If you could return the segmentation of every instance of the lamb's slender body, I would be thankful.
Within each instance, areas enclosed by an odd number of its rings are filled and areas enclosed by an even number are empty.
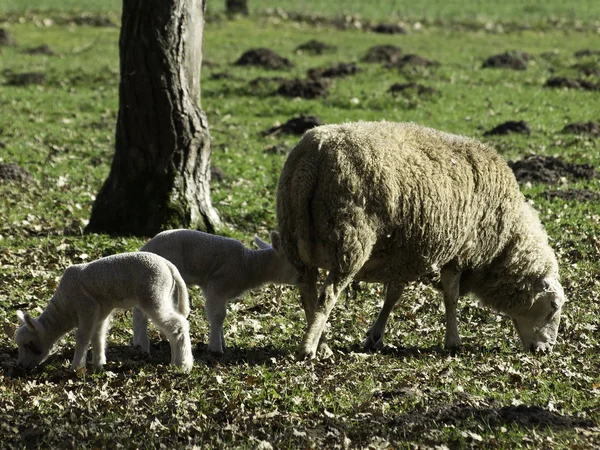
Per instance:
[[[310,323],[299,351],[302,356],[313,357],[328,316],[339,294],[352,279],[387,283],[387,293],[383,310],[368,334],[364,347],[373,348],[381,345],[387,317],[407,283],[433,271],[441,271],[447,325],[445,345],[455,349],[460,343],[456,321],[456,305],[459,294],[474,291],[486,305],[512,316],[526,348],[549,348],[554,344],[564,295],[558,279],[558,265],[534,210],[526,204],[511,169],[494,150],[475,140],[408,123],[360,122],[316,127],[307,132],[288,157],[278,182],[277,211],[283,251],[300,272],[300,294]],[[317,268],[330,270],[318,297],[316,283]]]
[[[114,309],[129,309],[136,306],[146,313],[167,337],[171,346],[171,363],[180,366],[186,371],[190,371],[193,365],[193,358],[187,318],[189,311],[189,301],[186,286],[176,267],[165,259],[152,253],[138,252],[109,256],[89,263],[73,265],[66,269],[54,294],[44,312],[36,319],[18,310],[18,315],[23,324],[18,330],[16,338],[19,349],[18,363],[28,369],[46,360],[57,340],[71,330],[77,328],[75,350],[72,366],[74,370],[85,367],[87,352],[91,342],[94,367],[101,368],[105,363],[105,341],[111,314]]]
[[[281,284],[292,284],[296,276],[296,269],[277,251],[279,244],[279,234],[271,233],[272,246],[255,237],[255,241],[259,248],[255,250],[247,248],[237,240],[192,230],[179,229],[160,233],[145,244],[140,250],[158,254],[170,261],[178,268],[185,282],[189,285],[199,285],[205,298],[205,312],[210,325],[209,353],[222,356],[224,347],[223,325],[226,315],[226,308],[229,301],[238,297],[248,290],[258,287],[270,282]],[[139,346],[146,351],[149,345],[147,329],[147,320],[143,312],[134,309],[134,344]]]

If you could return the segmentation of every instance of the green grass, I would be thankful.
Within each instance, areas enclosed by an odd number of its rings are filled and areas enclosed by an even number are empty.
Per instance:
[[[534,201],[558,255],[567,297],[558,343],[552,355],[533,356],[522,352],[510,321],[478,307],[474,298],[460,301],[459,324],[464,351],[453,357],[440,349],[444,331],[440,295],[427,285],[410,286],[390,322],[384,351],[374,354],[360,353],[360,342],[381,305],[382,286],[363,284],[356,297],[342,296],[331,317],[333,359],[298,363],[292,356],[305,324],[295,289],[269,286],[252,292],[229,308],[225,331],[228,345],[224,359],[214,360],[205,353],[208,331],[198,289],[190,289],[194,306],[191,319],[196,365],[189,377],[168,366],[169,347],[152,328],[152,355],[143,357],[131,350],[131,313],[117,313],[109,338],[106,373],[73,374],[68,367],[73,351],[73,334],[64,339],[47,363],[26,376],[15,368],[15,309],[24,308],[39,312],[48,302],[64,269],[71,264],[141,247],[142,239],[82,234],[96,194],[108,173],[113,151],[119,77],[118,28],[73,25],[71,7],[83,11],[98,10],[117,21],[120,2],[77,2],[55,12],[5,13],[2,26],[14,36],[19,46],[0,50],[0,162],[18,163],[33,175],[33,184],[0,183],[0,319],[4,332],[0,339],[0,431],[3,448],[185,447],[195,445],[204,448],[407,448],[445,445],[450,448],[597,448],[600,444],[599,251],[600,206],[596,203],[545,199],[546,190],[573,188],[600,192],[599,180],[565,180],[561,185],[523,184],[524,195]],[[208,115],[213,141],[213,164],[225,172],[224,180],[212,182],[212,198],[226,224],[218,232],[250,243],[254,232],[265,238],[276,225],[274,210],[276,182],[286,156],[266,151],[277,143],[291,148],[298,136],[263,137],[261,132],[298,114],[314,114],[329,123],[358,119],[412,121],[489,141],[508,160],[535,153],[600,167],[600,139],[560,132],[568,122],[598,120],[598,92],[543,88],[549,76],[579,77],[574,51],[597,47],[598,35],[591,30],[497,32],[456,25],[480,15],[534,23],[575,4],[546,3],[543,11],[526,13],[527,2],[509,3],[493,9],[488,3],[447,3],[428,12],[413,2],[361,2],[347,8],[372,19],[385,19],[406,6],[406,17],[449,17],[452,25],[434,24],[400,37],[291,22],[260,14],[230,22],[215,14],[206,24],[205,59],[215,64],[203,70],[202,105]],[[305,77],[309,68],[354,60],[363,71],[352,77],[333,80],[328,97],[314,100],[290,99],[272,95],[270,89],[250,90],[247,83],[259,76]],[[411,69],[400,72],[359,61],[371,45],[392,44],[440,63],[440,67]],[[296,64],[290,71],[277,72],[231,66],[243,51],[253,47],[270,47]],[[534,57],[526,71],[481,69],[481,62],[490,55],[513,49],[526,51]],[[506,120],[526,120],[533,130],[530,136],[483,137],[485,131]],[[433,96],[391,95],[387,90],[393,83],[415,81],[438,90]],[[42,71],[48,78],[43,86],[4,86],[11,73]],[[294,53],[295,48],[312,37],[338,47],[336,52],[320,56]],[[2,3],[0,11],[55,8],[52,2]],[[596,4],[580,3],[572,16],[593,22]],[[47,43],[58,56],[26,55],[21,50]],[[311,1],[309,12],[335,15],[344,10]],[[225,71],[234,78],[220,81],[210,76]],[[249,1],[256,12],[272,4]],[[593,56],[584,61],[597,66]]]

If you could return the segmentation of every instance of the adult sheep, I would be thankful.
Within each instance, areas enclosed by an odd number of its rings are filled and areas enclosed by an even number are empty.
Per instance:
[[[299,289],[308,322],[308,328],[298,351],[300,357],[314,357],[329,315],[340,293],[352,279],[386,283],[386,298],[378,319],[368,332],[364,347],[375,348],[381,345],[388,316],[407,283],[433,271],[440,271],[446,314],[445,348],[455,349],[461,345],[456,322],[458,296],[472,292],[486,305],[511,317],[524,347],[530,350],[550,350],[556,341],[564,295],[558,274],[558,264],[536,212],[527,204],[509,167],[494,150],[478,141],[410,123],[358,122],[316,127],[307,132],[288,156],[279,179],[277,198],[277,215],[283,251],[299,272]],[[330,271],[318,293],[316,284],[319,267]]]

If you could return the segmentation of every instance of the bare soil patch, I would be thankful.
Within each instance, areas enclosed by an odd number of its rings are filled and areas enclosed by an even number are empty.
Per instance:
[[[580,89],[593,91],[600,90],[600,83],[594,83],[587,80],[582,79],[578,79],[563,77],[552,77],[547,80],[545,84],[546,87],[559,88]]]
[[[397,61],[404,54],[402,49],[393,45],[378,45],[370,48],[367,52],[362,59],[363,62],[372,63],[393,63]]]
[[[596,171],[594,167],[588,164],[579,164],[566,162],[558,158],[538,155],[533,155],[517,161],[509,161],[508,164],[514,172],[515,176],[519,182],[540,182],[550,184],[558,184],[563,177],[573,179],[592,179],[596,177]]]
[[[251,49],[243,53],[240,57],[234,64],[240,66],[257,66],[273,70],[282,70],[291,68],[293,65],[290,60],[281,56],[272,50],[264,48],[257,48],[255,49]]]
[[[46,74],[39,72],[27,72],[25,73],[10,73],[6,75],[7,77],[6,85],[13,86],[19,86],[23,87],[31,85],[43,85],[46,81]]]
[[[56,54],[47,44],[43,44],[43,45],[36,47],[29,48],[24,50],[23,51],[22,53],[33,55],[42,55],[55,56]]]
[[[574,56],[579,58],[591,56],[600,56],[600,49],[583,49],[574,53]]]
[[[0,28],[0,46],[15,46],[17,45],[16,41],[12,35],[9,31],[3,28]]]
[[[387,68],[395,68],[402,69],[408,66],[417,67],[426,67],[439,66],[439,62],[429,60],[425,58],[415,54],[409,54],[401,57],[397,60],[395,62],[391,62],[386,65]]]
[[[429,87],[422,84],[413,82],[407,83],[396,83],[391,86],[388,91],[392,93],[403,93],[407,92],[411,93],[415,93],[420,96],[425,96],[434,94],[438,92],[435,88]]]
[[[12,163],[0,163],[0,182],[6,182],[4,181],[14,182],[23,185],[30,183],[34,181],[34,179],[30,173],[20,166],[16,164]]]
[[[276,92],[277,94],[289,97],[298,97],[308,99],[312,99],[322,97],[326,97],[328,94],[328,83],[322,79],[293,79],[289,80],[286,80],[282,82]]]
[[[498,135],[519,134],[531,134],[531,129],[529,125],[526,121],[512,121],[512,120],[503,123],[485,132],[484,136]]]
[[[594,136],[600,136],[600,122],[595,122],[589,121],[591,122],[581,122],[573,123],[568,125],[563,128],[562,132],[566,133],[579,134],[588,134]]]
[[[600,76],[600,65],[598,62],[590,61],[585,62],[577,63],[570,67],[574,69],[586,76]]]
[[[313,55],[320,55],[326,53],[333,52],[337,50],[337,46],[330,45],[318,40],[310,40],[298,46],[295,50],[296,54],[301,54],[305,53]]]
[[[600,193],[596,192],[586,189],[566,189],[564,190],[551,190],[543,192],[543,196],[547,199],[551,200],[556,198],[568,201],[584,202],[588,202],[597,201],[600,199]]]
[[[308,129],[325,124],[322,120],[316,116],[310,115],[300,115],[289,120],[281,125],[275,126],[263,132],[263,135],[270,136],[280,134],[286,134],[303,135]]]
[[[518,51],[509,51],[504,53],[491,56],[484,61],[481,68],[502,68],[514,70],[526,70],[529,59],[530,61],[530,56],[526,52]]]
[[[369,28],[372,32],[384,34],[408,34],[408,30],[404,27],[400,25],[396,24],[391,24],[379,23]]]
[[[334,65],[330,67],[321,67],[315,68],[308,70],[308,77],[313,79],[320,78],[335,78],[344,77],[355,74],[360,72],[362,70],[353,62],[348,63],[339,63]]]

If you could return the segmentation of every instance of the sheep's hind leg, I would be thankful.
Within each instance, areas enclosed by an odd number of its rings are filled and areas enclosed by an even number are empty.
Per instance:
[[[189,322],[184,316],[172,309],[168,310],[163,309],[159,311],[145,311],[161,331],[164,333],[170,344],[171,352],[171,364],[179,366],[186,372],[190,372],[193,366],[193,357],[190,337],[189,332]]]
[[[459,291],[460,271],[452,268],[444,267],[441,272],[441,278],[444,298],[446,325],[445,346],[446,350],[455,351],[461,348],[461,341],[458,329],[456,311],[459,295]]]
[[[318,268],[310,268],[306,267],[301,273],[300,282],[298,286],[302,305],[306,316],[307,324],[311,323],[313,319],[315,310],[317,309],[318,295],[317,284],[318,272]],[[332,352],[327,343],[326,330],[323,330],[318,346],[318,353],[325,358],[330,356]]]
[[[136,306],[133,309],[133,316],[132,320],[133,324],[133,346],[140,348],[142,352],[146,353],[150,353],[150,343],[148,333],[148,317],[143,310]]]
[[[406,285],[405,283],[401,283],[391,282],[386,285],[386,291],[384,304],[377,318],[377,319],[367,332],[367,336],[363,344],[364,350],[369,351],[377,350],[383,348],[383,339],[386,325],[392,310],[397,302],[400,298]]]

